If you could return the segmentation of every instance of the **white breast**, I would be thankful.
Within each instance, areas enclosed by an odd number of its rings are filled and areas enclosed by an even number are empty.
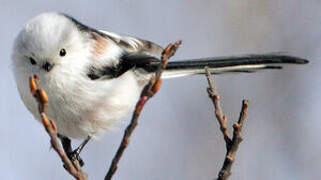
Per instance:
[[[68,137],[80,139],[85,138],[89,135],[94,137],[98,136],[114,127],[125,116],[132,111],[138,99],[141,90],[140,86],[138,86],[136,78],[132,71],[128,71],[120,77],[116,79],[104,80],[99,80],[93,81],[89,79],[76,80],[67,76],[62,79],[57,76],[55,78],[48,76],[40,77],[40,86],[47,92],[49,100],[48,111],[47,115],[51,119],[55,121],[59,133]],[[17,82],[19,91],[23,101],[27,107],[38,121],[40,119],[36,103],[29,91],[27,78],[23,81]]]

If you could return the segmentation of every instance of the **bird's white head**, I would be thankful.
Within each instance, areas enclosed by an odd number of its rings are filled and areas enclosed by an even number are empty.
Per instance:
[[[37,73],[44,76],[63,63],[72,63],[67,61],[72,61],[74,56],[79,56],[79,52],[84,52],[84,39],[77,27],[66,15],[52,12],[53,13],[45,13],[37,16],[26,23],[24,27],[20,32],[15,41],[12,59],[14,68],[17,74],[21,73],[25,76]]]
[[[15,41],[12,57],[13,65],[13,70],[18,90],[23,101],[31,113],[39,120],[38,105],[30,93],[28,77],[38,74],[40,79],[39,84],[47,93],[49,100],[47,115],[51,119],[55,120],[60,134],[70,137],[78,138],[96,134],[97,131],[102,131],[130,111],[137,101],[140,91],[135,74],[131,71],[119,78],[105,78],[104,81],[96,80],[94,77],[102,74],[107,77],[113,77],[114,69],[118,64],[123,51],[122,46],[133,49],[131,45],[136,43],[131,43],[133,38],[122,38],[114,34],[102,32],[87,26],[67,15],[58,13],[44,13],[28,21],[19,34]]]

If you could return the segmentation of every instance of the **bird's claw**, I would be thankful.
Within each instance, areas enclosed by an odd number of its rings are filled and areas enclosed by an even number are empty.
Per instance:
[[[77,149],[69,153],[67,153],[68,158],[73,162],[77,160],[78,161],[80,166],[82,167],[84,165],[84,161],[82,159],[79,155],[79,151],[78,153]]]

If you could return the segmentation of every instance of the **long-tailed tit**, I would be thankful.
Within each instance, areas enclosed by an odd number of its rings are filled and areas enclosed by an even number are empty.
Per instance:
[[[47,116],[55,122],[60,136],[67,150],[70,142],[69,138],[84,139],[88,137],[95,137],[100,135],[111,128],[133,109],[139,97],[141,91],[156,70],[160,62],[159,57],[164,49],[160,46],[149,41],[129,36],[123,36],[109,32],[97,30],[85,25],[65,14],[52,12],[42,14],[28,21],[15,40],[12,57],[13,65],[13,70],[19,93],[25,105],[38,121],[40,119],[36,103],[29,91],[28,77],[38,73],[40,80],[40,85],[48,94],[49,102]],[[217,74],[233,72],[251,72],[262,69],[270,69],[281,68],[284,63],[304,64],[309,61],[300,58],[283,55],[251,55],[239,57],[207,58],[170,62],[163,74],[162,79],[204,73],[204,67],[209,66],[212,73]]]

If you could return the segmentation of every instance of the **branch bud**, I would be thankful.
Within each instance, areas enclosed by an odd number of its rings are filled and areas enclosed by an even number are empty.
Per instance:
[[[45,91],[42,89],[40,89],[39,92],[40,99],[43,104],[47,104],[48,102],[48,98]]]
[[[34,78],[33,77],[29,77],[29,80],[30,90],[33,95],[35,95],[37,89],[37,85]]]

